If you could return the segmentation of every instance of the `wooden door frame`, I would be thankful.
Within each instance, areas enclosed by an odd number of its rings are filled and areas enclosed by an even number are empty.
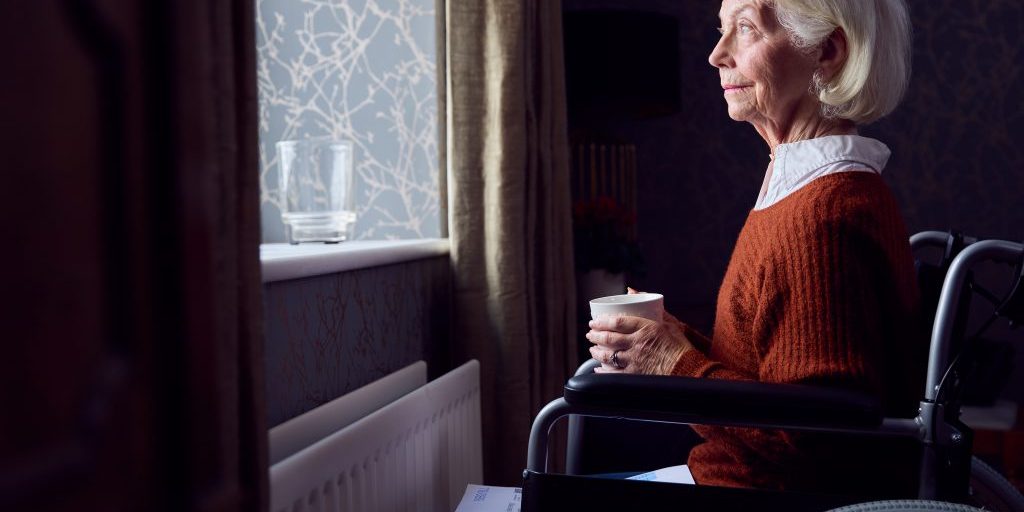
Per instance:
[[[7,17],[42,15],[57,33],[42,34],[10,25],[6,36],[23,45],[21,63],[72,67],[68,84],[42,83],[32,76],[19,77],[1,89],[7,101],[32,88],[84,88],[94,92],[81,135],[55,125],[52,136],[68,144],[95,146],[95,160],[81,163],[81,172],[95,177],[99,222],[96,301],[101,302],[100,336],[85,341],[99,357],[82,361],[89,383],[69,414],[77,418],[64,435],[18,459],[0,453],[0,509],[19,509],[31,503],[36,510],[262,510],[267,502],[266,428],[263,397],[257,103],[255,61],[255,4],[250,0],[58,0],[36,3],[25,0],[0,7]],[[8,268],[69,261],[40,253],[3,255]],[[17,120],[35,117],[38,105],[12,105],[3,136],[17,136]],[[33,55],[32,42],[55,38],[76,51]],[[59,371],[39,368],[34,378],[76,386],[82,383]],[[39,335],[22,324],[12,324],[11,339],[30,340]],[[45,304],[28,313],[59,321],[60,312]],[[8,224],[6,232],[16,241],[20,230],[59,227],[31,225]],[[86,213],[54,201],[63,219]],[[51,408],[45,397],[26,398],[27,407]],[[12,211],[32,204],[24,196],[11,201]],[[54,181],[76,169],[50,169]],[[24,151],[58,151],[62,148],[28,147]],[[47,176],[36,176],[31,183],[48,185]],[[27,128],[46,131],[45,123]],[[55,245],[53,251],[78,250]],[[32,348],[14,348],[14,356]]]

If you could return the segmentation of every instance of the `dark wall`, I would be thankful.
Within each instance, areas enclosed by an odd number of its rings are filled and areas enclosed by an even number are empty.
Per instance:
[[[862,130],[862,134],[882,139],[894,153],[885,174],[901,203],[910,231],[954,228],[983,236],[1024,239],[1024,208],[1019,207],[1024,190],[1024,105],[1021,82],[1024,42],[1018,30],[1024,25],[1024,5],[1017,0],[911,0],[914,28],[914,75],[905,103],[889,118]],[[658,118],[600,123],[573,123],[573,132],[591,131],[638,145],[638,234],[647,262],[647,274],[629,279],[636,288],[666,293],[666,308],[706,332],[712,326],[715,299],[735,238],[756,198],[768,160],[768,148],[749,125],[729,120],[716,71],[706,60],[717,39],[719,2],[680,2],[676,0],[562,0],[565,10],[600,9],[631,9],[669,14],[679,20],[681,111]]]
[[[272,427],[422,359],[427,361],[429,379],[444,373],[451,368],[447,355],[449,320],[450,261],[445,256],[313,277],[264,284],[265,354],[267,425]]]
[[[912,3],[914,29],[914,76],[904,104],[891,116],[864,131],[883,140],[893,148],[890,181],[902,202],[911,230],[953,227],[982,236],[1024,239],[1024,144],[1024,85],[1021,81],[1024,67],[1024,38],[1020,35],[1024,22],[1024,4],[1016,0],[919,0]]]

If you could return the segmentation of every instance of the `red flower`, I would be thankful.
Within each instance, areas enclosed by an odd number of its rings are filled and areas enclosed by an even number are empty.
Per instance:
[[[592,199],[576,201],[573,206],[574,236],[577,270],[584,271],[600,268],[612,271],[637,270],[643,266],[635,236],[634,229],[636,221],[636,212],[625,208],[612,198],[605,196],[600,196]]]

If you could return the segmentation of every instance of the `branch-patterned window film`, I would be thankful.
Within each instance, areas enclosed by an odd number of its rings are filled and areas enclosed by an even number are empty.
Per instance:
[[[353,239],[402,239],[440,236],[434,0],[257,0],[257,21],[262,237],[264,243],[285,242],[285,229],[281,219],[276,141],[328,136],[353,142],[357,219]]]

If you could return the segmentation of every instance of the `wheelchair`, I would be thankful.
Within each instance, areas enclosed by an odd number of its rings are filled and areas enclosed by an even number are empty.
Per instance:
[[[1008,320],[1012,327],[1024,322],[1024,245],[1002,240],[978,240],[952,232],[926,231],[913,235],[909,241],[916,255],[926,248],[941,249],[943,256],[937,264],[919,258],[915,263],[924,306],[934,312],[925,386],[916,418],[886,418],[877,399],[860,393],[813,386],[643,375],[593,374],[598,361],[586,361],[564,387],[564,395],[547,404],[535,417],[531,431],[523,483],[522,510],[774,510],[799,511],[980,510],[1024,511],[1024,496],[996,471],[972,455],[973,431],[960,420],[962,397],[968,388],[977,337],[996,319]],[[626,419],[635,421],[734,426],[903,438],[920,444],[920,463],[916,496],[865,497],[705,486],[606,478],[579,474],[573,459],[587,448],[580,446],[580,425],[592,417]],[[1014,265],[1012,286],[1000,299],[974,281],[974,269],[984,261]],[[566,415],[569,420],[566,474],[548,473],[548,446],[551,427]],[[992,313],[977,334],[967,336],[970,301],[977,294],[992,302]]]

